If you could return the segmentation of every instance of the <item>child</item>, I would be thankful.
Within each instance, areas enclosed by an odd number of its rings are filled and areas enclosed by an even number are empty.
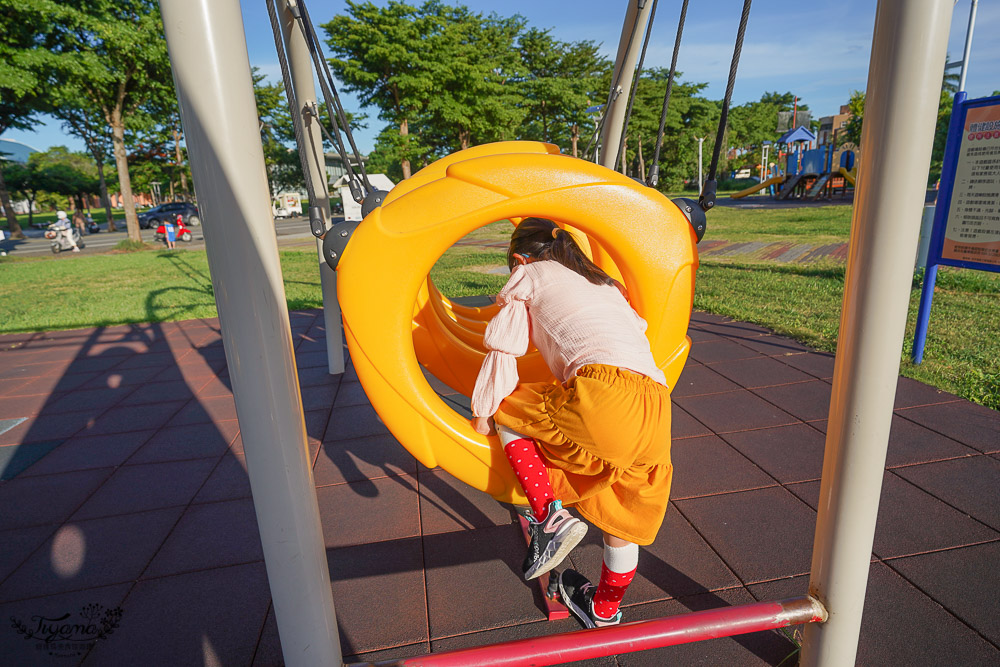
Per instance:
[[[584,536],[588,527],[561,506],[564,501],[604,532],[604,560],[598,586],[573,569],[559,575],[559,588],[565,604],[588,628],[619,623],[619,604],[636,571],[639,545],[653,542],[666,510],[672,476],[670,457],[670,397],[663,372],[655,365],[645,333],[646,323],[629,305],[623,287],[590,261],[568,233],[546,219],[527,218],[514,230],[507,256],[512,275],[496,299],[501,308],[488,326],[483,340],[489,351],[478,376],[472,399],[473,428],[482,435],[490,432],[489,417],[495,421],[504,450],[528,498],[530,543],[524,566],[526,579],[534,578],[556,567]],[[518,383],[515,357],[525,354],[530,337],[559,383]]]
[[[164,221],[164,226],[165,238],[168,249],[174,249],[175,245],[176,229],[174,224],[168,219]],[[182,219],[181,213],[177,215],[177,226],[180,226]]]

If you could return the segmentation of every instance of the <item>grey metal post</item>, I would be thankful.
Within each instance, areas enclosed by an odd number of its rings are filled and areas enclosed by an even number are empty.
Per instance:
[[[301,111],[306,105],[316,105],[316,96],[313,63],[301,30],[295,25],[293,16],[286,0],[281,0],[278,4],[280,12],[279,20],[292,78],[292,86]],[[331,374],[344,373],[345,365],[342,337],[342,319],[336,292],[336,273],[324,260],[321,240],[317,238],[316,243],[323,304],[328,362],[328,369]],[[308,173],[303,175],[311,181],[318,202],[310,202],[310,206],[318,206],[326,229],[331,227],[331,212],[323,149],[323,136],[318,120],[311,116],[304,116],[305,142],[310,145],[298,147],[307,152]]]
[[[699,186],[698,190],[700,194],[704,189],[703,173],[703,143],[706,137],[698,138],[698,178]]]
[[[958,91],[964,91],[966,84],[966,78],[971,49],[972,38],[975,24],[978,0],[972,0],[971,2],[969,19],[960,74],[960,79],[958,87]]]
[[[918,229],[912,222],[919,219],[923,205],[953,0],[880,0],[877,7],[860,152],[867,159],[859,172],[850,237],[850,246],[832,392],[809,591],[827,607],[829,621],[806,626],[801,661],[802,666],[854,665],[862,617],[911,284]]]
[[[206,247],[267,571],[285,662],[289,665],[340,665],[342,660],[328,568],[310,464],[290,327],[279,261],[239,0],[160,0],[166,38],[204,224]]]
[[[651,0],[629,0],[612,77],[612,82],[618,81],[618,85],[612,93],[605,114],[605,121],[600,136],[601,156],[600,164],[614,170],[614,162],[619,153],[627,106],[628,94],[631,89],[635,70],[642,44],[642,37],[652,5]]]

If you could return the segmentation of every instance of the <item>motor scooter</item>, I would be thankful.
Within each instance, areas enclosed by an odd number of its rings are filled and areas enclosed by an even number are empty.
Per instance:
[[[189,242],[193,240],[193,236],[189,228],[181,221],[173,223],[175,230],[175,238],[185,242]],[[166,238],[165,224],[161,224],[157,228],[154,234],[154,239],[159,242],[164,242]]]
[[[79,232],[75,227],[66,226],[62,228],[54,224],[48,227],[44,234],[45,238],[51,240],[51,249],[54,254],[58,254],[59,252],[72,250],[74,241],[78,249],[83,249],[85,245]],[[66,234],[61,232],[68,232],[72,237],[72,242],[67,238]]]

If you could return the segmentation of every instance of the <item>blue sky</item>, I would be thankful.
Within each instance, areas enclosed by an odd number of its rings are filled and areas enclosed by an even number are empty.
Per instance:
[[[809,3],[791,3],[774,0],[758,0],[753,4],[734,94],[734,104],[758,99],[764,91],[792,92],[800,96],[811,108],[814,118],[836,113],[852,91],[866,86],[876,1],[847,0],[822,6]],[[591,40],[600,43],[603,54],[614,58],[627,5],[624,0],[613,2],[593,0],[509,0],[505,2],[470,0],[464,3],[475,11],[505,15],[522,14],[532,26],[550,28],[555,37],[564,41]],[[742,0],[715,0],[690,3],[678,65],[684,80],[709,83],[705,96],[722,99],[742,4]],[[979,6],[966,85],[971,98],[985,96],[1000,88],[1000,40],[990,37],[1000,33],[1000,3],[982,2]],[[280,72],[263,0],[241,0],[250,62],[275,80]],[[650,48],[645,59],[647,66],[669,66],[681,0],[663,0],[659,3]],[[47,121],[34,132],[9,131],[3,136],[43,150],[59,144],[83,151],[83,143],[63,133],[57,122]],[[948,48],[952,61],[961,59],[971,0],[956,1]],[[369,127],[356,135],[360,149],[367,153],[382,125],[373,109],[360,109],[352,95],[343,95],[346,109],[369,113]],[[343,0],[309,0],[311,17],[320,25],[345,9]]]

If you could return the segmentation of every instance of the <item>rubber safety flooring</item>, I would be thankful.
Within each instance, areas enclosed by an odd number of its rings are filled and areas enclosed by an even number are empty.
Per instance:
[[[282,658],[238,421],[217,320],[0,336],[0,662],[12,665],[279,665]],[[342,376],[327,374],[322,314],[312,311],[291,313],[310,453],[345,661],[385,660],[577,629],[574,620],[545,621],[540,591],[520,580],[523,544],[510,508],[464,486],[442,470],[423,468],[395,441],[377,417],[350,366]],[[640,554],[639,575],[624,600],[627,621],[804,594],[807,588],[834,360],[756,326],[696,312],[689,331],[695,344],[674,395],[673,453],[676,470],[672,502],[657,541]],[[1000,663],[1000,568],[1000,414],[902,377],[898,384],[857,662],[863,665],[994,665]],[[776,631],[590,661],[587,665],[790,665],[795,645]],[[571,565],[593,577],[599,574],[601,551],[597,530],[571,556]],[[445,396],[459,412],[468,406],[463,396]]]

